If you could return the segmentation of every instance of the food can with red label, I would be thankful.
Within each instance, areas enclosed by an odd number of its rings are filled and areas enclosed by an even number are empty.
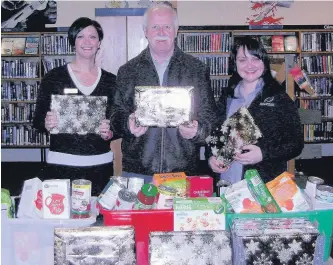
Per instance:
[[[121,189],[118,193],[118,197],[116,201],[115,210],[130,210],[132,209],[137,197],[135,193],[126,189]]]
[[[84,179],[78,179],[72,181],[72,199],[71,197],[72,203],[72,218],[77,219],[84,218],[88,218],[90,217],[91,205],[91,193],[92,185],[91,181]]]

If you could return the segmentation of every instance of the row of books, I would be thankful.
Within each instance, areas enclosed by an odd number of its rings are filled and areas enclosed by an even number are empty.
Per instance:
[[[265,35],[261,36],[250,36],[256,38],[258,41],[262,43],[267,52],[292,52],[297,51],[298,43],[297,38],[296,36],[292,36],[274,35],[273,36],[269,35]],[[238,38],[242,37],[240,36],[235,36],[234,42],[236,43]]]
[[[42,54],[53,55],[74,54],[75,54],[75,50],[69,43],[68,36],[66,35],[41,35],[41,40]]]
[[[312,87],[314,88],[315,94],[315,95],[322,96],[333,96],[333,77],[319,77],[321,78],[315,77],[311,77],[310,79]]]
[[[28,84],[24,81],[16,82],[11,82],[5,81],[7,82],[2,82],[1,87],[1,99],[5,101],[30,101],[37,100],[37,97],[39,89],[40,83],[37,81],[32,84]]]
[[[25,61],[21,59],[19,60],[14,60],[10,61],[4,60],[1,61],[1,74],[2,78],[38,78],[39,74],[39,62],[37,61]]]
[[[189,52],[193,53],[200,52],[230,52],[231,50],[232,40],[231,33],[215,33],[217,34],[209,33],[179,33],[177,41],[180,48],[185,52]]]
[[[24,55],[36,55],[40,52],[38,52],[39,48],[39,37],[3,37],[1,40],[1,54],[4,55],[11,55],[15,56]]]
[[[14,123],[12,122],[23,123],[32,122],[34,115],[35,110],[36,108],[36,104],[15,103],[10,103],[6,104],[2,104],[1,109],[1,119],[2,123]]]
[[[302,100],[299,104],[302,109],[317,110],[321,111],[322,116],[326,117],[327,118],[333,118],[333,99],[320,99],[312,100],[305,99],[307,100]]]
[[[62,58],[57,58],[59,59],[48,59],[50,60],[43,59],[42,62],[43,66],[43,70],[44,74],[45,74],[54,68],[64,65],[68,64],[71,60]]]
[[[37,81],[32,84],[27,84],[26,82],[22,81],[20,82],[2,82],[1,87],[1,99],[4,101],[35,101],[37,98],[38,93],[40,85],[40,82]]]
[[[321,124],[305,125],[304,126],[304,141],[309,142],[333,142],[333,130],[332,126],[333,122],[322,122]]]
[[[218,100],[222,94],[223,90],[228,87],[228,80],[230,79],[211,79],[211,86],[215,100]]]
[[[14,126],[2,126],[1,143],[3,145],[24,145],[29,146],[44,145],[42,146],[49,145],[50,142],[49,137],[49,136],[45,134],[39,133],[29,125],[18,125]]]
[[[316,56],[306,56],[302,57],[302,68],[309,74],[333,74],[333,55],[318,55]]]
[[[201,56],[196,58],[198,58],[198,59],[207,65],[210,69],[210,75],[215,76],[224,75],[228,75],[229,69],[229,57],[219,56]]]
[[[18,56],[23,55],[38,55],[39,53],[40,43],[41,45],[41,53],[48,55],[54,55],[75,54],[75,49],[69,44],[68,35],[43,35],[40,37],[3,37],[1,40],[1,54],[4,55]]]
[[[301,33],[302,43],[302,51],[309,51],[313,52],[322,51],[333,51],[333,32],[323,32],[321,33]]]

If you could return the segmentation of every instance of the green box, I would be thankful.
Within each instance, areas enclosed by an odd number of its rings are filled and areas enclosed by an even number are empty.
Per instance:
[[[249,214],[241,213],[243,214],[235,213],[229,213],[226,215],[227,223],[226,227],[230,228],[232,224],[232,220],[235,218],[296,218],[303,217],[309,219],[317,228],[321,234],[326,236],[325,240],[325,244],[324,261],[326,261],[330,256],[331,249],[332,245],[333,234],[333,210],[316,210],[314,211],[303,212],[273,213],[253,214]]]

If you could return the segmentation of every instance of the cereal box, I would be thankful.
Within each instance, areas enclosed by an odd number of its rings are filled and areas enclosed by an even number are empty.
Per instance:
[[[173,206],[174,208],[174,231],[189,231],[212,230],[225,230],[225,208],[222,202],[221,198],[215,197],[208,198],[196,198],[186,199],[174,198]]]
[[[164,186],[176,190],[175,195],[181,197],[185,197],[186,195],[186,179],[187,177],[184,172],[179,172],[177,173],[164,173],[154,174],[153,179],[153,184],[159,188],[161,187],[159,186]],[[163,188],[164,187],[160,188],[163,189]]]
[[[206,176],[188,176],[186,180],[186,196],[191,198],[196,197],[212,197],[213,195],[213,178],[209,176],[205,175]]]

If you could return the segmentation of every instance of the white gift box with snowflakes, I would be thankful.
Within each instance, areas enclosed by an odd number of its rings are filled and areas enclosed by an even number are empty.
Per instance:
[[[134,230],[132,226],[118,226],[114,227],[104,226],[91,226],[93,227],[77,228],[55,228],[54,233],[54,264],[57,265],[119,265],[136,265],[135,249]]]
[[[232,247],[234,260],[234,264],[241,265],[320,265],[324,264],[324,247],[325,237],[321,235],[311,222],[303,218],[242,218],[238,219],[234,219],[232,225]]]
[[[50,130],[50,134],[57,134],[61,133],[72,134],[77,134],[84,135],[88,133],[99,134],[99,127],[100,121],[106,118],[107,96],[94,96],[72,95],[51,95],[51,111],[54,111],[56,113],[59,123],[58,125]]]
[[[197,265],[232,265],[232,255],[230,239],[230,232],[216,230],[214,231],[184,231],[162,232],[151,232],[149,239],[149,257],[150,265],[181,265],[185,264],[190,265],[194,264]]]

